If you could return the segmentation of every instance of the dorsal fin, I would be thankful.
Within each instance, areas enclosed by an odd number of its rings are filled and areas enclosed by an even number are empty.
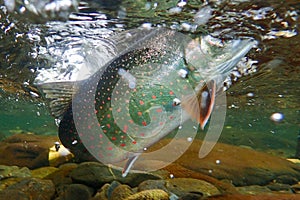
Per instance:
[[[202,88],[195,94],[187,96],[182,100],[181,104],[185,111],[190,115],[192,119],[197,120],[200,124],[200,125],[203,130],[212,112],[215,101],[216,89],[216,82],[213,80],[211,80],[202,86]]]
[[[50,114],[56,118],[60,119],[68,108],[72,100],[72,96],[75,94],[78,89],[78,86],[76,82],[53,82],[49,83],[46,83],[37,85],[38,88],[41,92],[44,98],[47,102],[50,110]]]

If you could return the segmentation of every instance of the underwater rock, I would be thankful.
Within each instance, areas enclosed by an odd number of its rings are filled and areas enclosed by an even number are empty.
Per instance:
[[[36,199],[51,200],[54,196],[55,192],[55,188],[53,183],[49,180],[44,180],[33,178],[27,178],[15,184],[9,186],[4,190],[0,192],[0,199],[19,199],[21,200]]]
[[[166,187],[166,181],[164,180],[146,180],[139,184],[138,189],[138,191],[141,191],[155,189],[160,189],[166,191],[164,192],[168,192],[168,189]]]
[[[263,186],[255,185],[251,185],[249,186],[237,187],[237,191],[238,190],[240,194],[249,194],[254,195],[261,194],[272,193],[271,189],[267,188],[269,187]]]
[[[21,168],[17,166],[10,166],[0,165],[0,180],[2,181],[3,179],[12,178],[20,178],[31,177],[31,173],[29,169],[27,167],[23,167]]]
[[[60,166],[57,171],[54,172],[45,177],[45,179],[47,179],[52,180],[52,181],[56,187],[60,185],[67,184],[71,184],[72,182],[72,178],[71,180],[70,174],[73,169],[77,168],[78,165],[74,163],[68,163]]]
[[[112,182],[111,183],[107,189],[107,193],[106,194],[109,199],[112,197],[112,193],[114,189],[120,185],[122,184],[117,181],[114,181]]]
[[[135,187],[140,183],[145,180],[152,179],[158,179],[162,178],[158,176],[153,174],[147,173],[136,173],[130,172],[126,177],[122,177],[121,171],[102,164],[101,163],[93,162],[86,162],[82,163],[70,173],[70,177],[72,178],[73,182],[82,183],[93,187],[98,188],[105,184],[105,183],[109,183],[115,180],[120,182],[121,183],[130,185],[131,187]]]
[[[121,200],[125,199],[130,196],[134,194],[132,190],[128,185],[123,184],[118,186],[112,191],[111,197],[108,199],[113,200]]]
[[[162,169],[166,170],[175,177],[187,177],[199,179],[198,176],[207,175],[215,178],[219,180],[227,180],[236,186],[257,185],[266,185],[282,175],[287,175],[300,181],[300,167],[293,163],[282,158],[249,149],[221,143],[217,143],[209,154],[205,157],[200,159],[198,155],[200,146],[202,145],[202,141],[196,139],[182,156],[172,164]],[[170,142],[170,139],[163,139],[149,150],[154,150],[162,147]],[[185,142],[183,138],[177,142],[176,146],[181,144],[181,142]],[[144,162],[144,165],[148,163],[150,164],[153,161],[149,160]],[[209,182],[211,181],[202,178],[199,178]],[[168,152],[166,152],[167,157]]]
[[[28,134],[16,134],[11,136],[0,142],[0,164],[5,165],[11,165],[24,166],[32,169],[44,166],[49,166],[49,162],[48,157],[50,149],[56,141],[59,141],[58,137],[54,136],[47,136]]]
[[[293,193],[291,186],[292,185],[277,183],[272,183],[266,186],[266,187],[273,191],[275,191],[285,193]]]
[[[93,188],[91,188],[85,185],[81,184],[69,184],[71,185],[66,185],[60,186],[57,192],[58,194],[58,198],[55,199],[57,200],[79,200],[90,199],[92,196],[94,192]]]
[[[32,177],[42,179],[57,171],[58,169],[59,168],[51,167],[40,167],[42,168],[38,168],[31,171]]]
[[[204,200],[299,200],[299,195],[293,194],[269,194],[251,195],[233,194],[225,194],[227,195],[222,195],[209,197]]]
[[[300,183],[296,184],[295,184],[291,186],[291,187],[294,192],[295,193],[300,194]]]
[[[290,175],[282,175],[277,177],[276,178],[274,181],[276,181],[276,183],[279,183],[292,185],[298,183],[298,182],[297,178],[294,177]]]
[[[132,195],[125,199],[126,200],[159,200],[169,200],[169,196],[165,191],[158,189],[154,189],[152,190],[148,190],[142,191]]]
[[[185,195],[189,193],[192,193],[204,196],[209,196],[221,194],[219,190],[213,185],[205,181],[191,178],[176,178],[172,179],[166,180],[166,187],[170,192],[175,194],[180,197]]]
[[[108,188],[111,186],[109,185],[111,184],[107,183],[103,185],[97,192],[94,197],[91,198],[91,200],[108,200],[107,194]]]

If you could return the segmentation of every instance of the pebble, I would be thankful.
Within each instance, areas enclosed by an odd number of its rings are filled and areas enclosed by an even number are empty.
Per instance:
[[[90,199],[92,196],[94,192],[94,189],[85,185],[81,184],[71,184],[69,185],[65,185],[61,186],[57,189],[58,197],[56,200],[79,200]]]
[[[143,181],[140,185],[139,183],[138,190],[139,191],[141,191],[155,189],[160,189],[166,191],[164,192],[168,192],[168,189],[166,187],[166,181],[164,180],[145,180],[147,181]]]
[[[148,190],[142,191],[132,195],[125,199],[126,200],[169,200],[169,195],[165,191],[158,189],[154,189],[152,190]]]
[[[0,165],[0,180],[2,180],[8,178],[20,178],[31,177],[31,173],[29,169],[27,167],[23,167],[21,168],[17,166],[10,166]]]
[[[279,183],[292,185],[298,183],[298,179],[290,175],[281,175],[277,177],[276,177],[275,181],[277,182],[275,183]]]
[[[166,181],[166,188],[172,193],[176,194],[177,196],[181,196],[186,194],[187,193],[203,194],[203,196],[209,196],[221,194],[221,192],[213,185],[212,184],[205,181],[191,178],[173,178],[175,179],[170,179]]]
[[[110,183],[115,180],[120,182],[121,183],[130,185],[131,187],[135,187],[137,186],[142,182],[146,180],[153,179],[160,179],[162,178],[157,175],[156,175],[148,173],[136,173],[130,172],[126,177],[122,177],[121,171],[96,162],[84,162],[86,163],[82,163],[70,173],[70,176],[74,182],[81,183],[94,187],[98,188],[105,184],[106,183]]]
[[[25,178],[19,182],[9,186],[7,188],[0,192],[0,199],[16,199],[20,200],[37,199],[49,200],[53,199],[55,192],[55,188],[53,183],[49,180],[45,180],[33,178]]]
[[[130,186],[123,184],[118,186],[112,191],[111,197],[108,199],[113,200],[121,200],[125,199],[130,196],[134,194],[134,193]]]

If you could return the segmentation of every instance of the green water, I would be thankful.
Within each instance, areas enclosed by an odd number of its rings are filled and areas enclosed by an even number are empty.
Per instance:
[[[249,53],[249,58],[257,61],[257,72],[237,80],[227,92],[227,98],[228,106],[225,125],[219,141],[239,146],[244,145],[279,156],[288,157],[294,156],[300,127],[300,62],[299,58],[300,52],[300,37],[298,33],[294,36],[290,37],[279,36],[273,39],[262,40],[262,35],[266,36],[270,30],[294,30],[299,33],[299,19],[293,20],[289,16],[285,17],[285,13],[294,11],[299,14],[300,2],[290,0],[284,2],[273,0],[266,3],[258,2],[233,3],[238,1],[224,1],[212,5],[216,12],[206,25],[198,27],[195,33],[183,32],[195,36],[201,33],[219,31],[219,37],[230,38],[237,36],[251,36],[259,41],[258,47]],[[0,140],[15,133],[32,133],[44,135],[57,135],[57,129],[54,120],[49,114],[47,108],[41,99],[31,98],[27,91],[20,95],[15,88],[11,90],[6,89],[14,83],[21,84],[27,82],[34,88],[33,82],[35,75],[34,68],[40,64],[45,64],[44,58],[37,59],[28,56],[28,52],[34,52],[38,45],[45,45],[44,39],[33,45],[26,42],[29,38],[22,36],[16,39],[17,33],[27,33],[33,27],[16,19],[17,28],[7,33],[3,27],[1,31],[1,48],[0,80],[9,80],[4,83],[0,81]],[[137,27],[146,22],[150,22],[155,26],[159,25],[170,26],[179,26],[183,22],[193,22],[192,17],[200,6],[200,1],[189,1],[188,6],[180,13],[171,16],[165,11],[176,5],[177,1],[167,1],[167,3],[159,3],[157,8],[143,11],[146,1],[128,1],[114,7],[105,7],[94,2],[85,12],[99,11],[110,16],[107,29],[116,29],[115,24],[122,25],[124,29]],[[240,13],[266,7],[273,9],[263,19],[257,20]],[[284,120],[278,124],[271,121],[270,117],[275,111],[284,114]],[[1,23],[7,27],[14,18],[1,12]],[[127,16],[121,20],[116,17],[119,7],[125,8]],[[288,27],[284,27],[281,22],[275,22],[272,13],[288,23]],[[37,25],[42,32],[40,36],[47,35],[47,28],[43,25]],[[205,132],[199,131],[199,137],[203,137]],[[254,97],[247,97],[248,93],[253,93]]]

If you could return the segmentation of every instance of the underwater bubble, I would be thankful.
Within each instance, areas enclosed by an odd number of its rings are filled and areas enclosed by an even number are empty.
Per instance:
[[[247,92],[247,97],[254,97],[254,93],[253,92],[249,92],[248,94]]]
[[[280,122],[284,119],[284,115],[281,113],[273,113],[270,117],[271,120],[275,122]]]

